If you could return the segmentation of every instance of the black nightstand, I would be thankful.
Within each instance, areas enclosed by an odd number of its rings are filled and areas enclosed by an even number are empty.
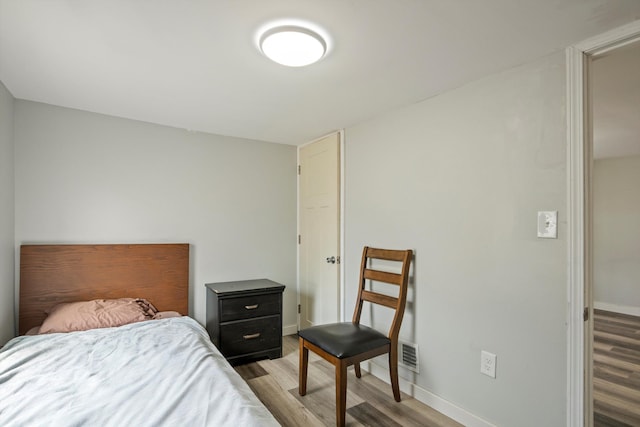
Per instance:
[[[205,284],[207,291],[206,328],[212,341],[231,364],[239,364],[267,357],[271,359],[282,357],[282,294],[285,286],[267,279]]]

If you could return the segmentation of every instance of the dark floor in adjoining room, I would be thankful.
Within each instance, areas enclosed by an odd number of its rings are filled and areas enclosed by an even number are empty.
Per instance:
[[[593,360],[594,368],[593,372],[594,394],[594,427],[613,427],[640,426],[640,317],[599,310],[595,310],[594,321],[594,349]]]

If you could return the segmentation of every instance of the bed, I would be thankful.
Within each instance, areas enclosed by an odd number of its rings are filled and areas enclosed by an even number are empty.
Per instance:
[[[24,245],[20,252],[20,281],[19,330],[21,334],[50,323],[59,307],[75,307],[78,301],[124,301],[131,306],[153,307],[156,319],[136,321],[119,326],[32,335],[22,335],[8,342],[0,351],[0,426],[52,425],[57,426],[187,425],[192,426],[278,426],[277,422],[211,342],[206,331],[189,316],[175,316],[175,312],[188,315],[189,244],[163,244],[159,245]]]

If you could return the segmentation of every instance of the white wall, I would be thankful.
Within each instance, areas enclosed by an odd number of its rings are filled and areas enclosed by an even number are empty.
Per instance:
[[[283,321],[285,326],[296,323],[295,261],[296,257],[296,147],[199,133],[26,101],[15,101],[15,244],[41,242],[102,243],[186,242],[191,244],[191,314],[202,324],[205,319],[205,283],[266,277],[286,285]]]
[[[561,426],[566,421],[566,312],[567,300],[566,209],[567,201],[566,176],[565,71],[564,55],[560,53],[482,80],[346,130],[346,242],[345,253],[347,313],[353,309],[362,245],[414,249],[413,282],[401,338],[420,345],[420,374],[410,379],[419,387],[498,426]],[[538,210],[559,210],[559,240],[536,238],[536,214]],[[479,373],[481,349],[497,354],[497,379]]]
[[[14,336],[14,163],[13,130],[14,112],[13,108],[14,98],[0,81],[0,346]]]
[[[593,271],[594,275],[594,300],[597,307],[640,316],[640,155],[620,158],[601,159],[594,161],[593,184],[594,197],[593,201],[594,217],[593,221],[594,257]]]

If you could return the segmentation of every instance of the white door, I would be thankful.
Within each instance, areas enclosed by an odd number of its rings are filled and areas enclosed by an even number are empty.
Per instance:
[[[300,296],[300,330],[313,325],[337,322],[339,317],[340,208],[340,166],[339,134],[336,133],[304,146],[299,150],[299,205],[300,225],[299,248]]]

